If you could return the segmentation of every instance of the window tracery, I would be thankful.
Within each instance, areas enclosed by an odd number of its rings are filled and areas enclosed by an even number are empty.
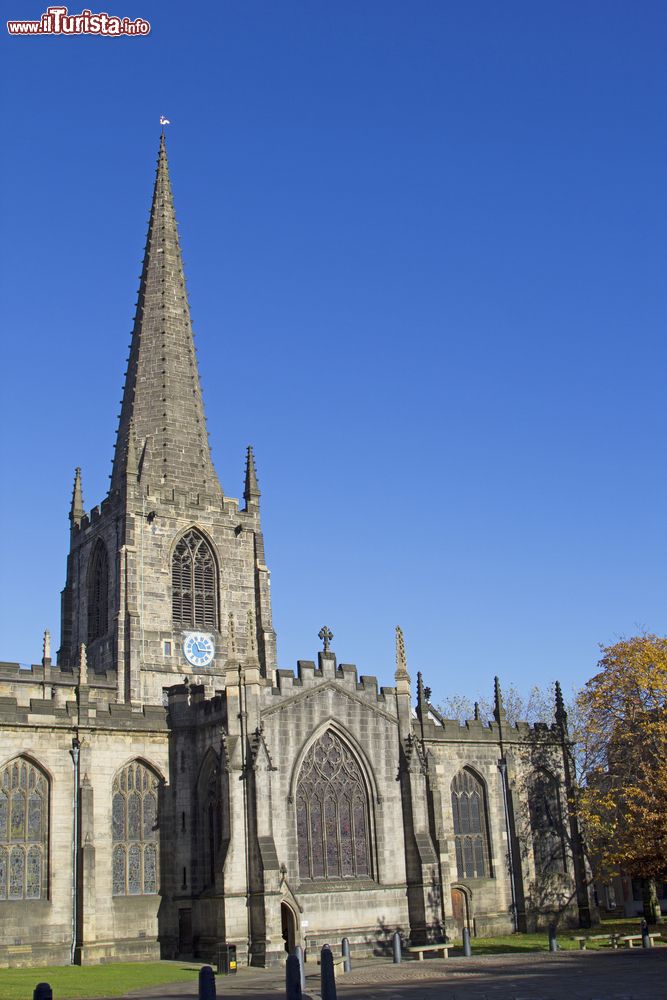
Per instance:
[[[296,792],[296,810],[298,853],[300,877],[305,880],[312,880],[371,877],[369,811],[366,789],[360,767],[349,748],[333,731],[328,730],[309,749],[301,767]]]
[[[562,813],[561,809],[558,782],[555,776],[544,769],[540,769],[533,775],[529,790],[529,803],[536,874],[541,876],[565,872],[565,860]]]
[[[157,824],[157,814],[159,779],[147,766],[138,761],[133,761],[118,772],[114,779],[112,789],[112,891],[114,896],[154,894],[158,892],[158,866],[159,854]]]
[[[47,888],[49,783],[44,773],[30,761],[24,758],[18,758],[5,766],[0,773],[0,900],[25,900],[46,898]]]
[[[470,770],[464,767],[454,778],[451,785],[451,791],[457,870],[458,879],[482,878],[491,876],[490,858],[485,791],[482,781]]]

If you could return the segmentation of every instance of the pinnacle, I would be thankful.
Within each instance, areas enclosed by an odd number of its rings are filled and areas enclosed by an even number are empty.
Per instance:
[[[244,497],[247,505],[251,502],[258,502],[261,493],[258,484],[255,464],[255,460],[252,446],[248,444],[246,455],[246,465],[245,478]]]
[[[409,677],[407,667],[407,661],[403,631],[401,627],[397,625],[395,630],[396,636],[396,660],[395,681],[407,680],[409,684]]]
[[[150,217],[112,471],[112,491],[120,490],[127,478],[137,474],[138,457],[142,482],[155,486],[162,484],[197,483],[201,489],[215,493],[220,489],[211,459],[177,226],[170,181],[165,138],[161,135]]]
[[[85,513],[82,491],[81,469],[78,466],[75,470],[75,474],[70,512],[69,517],[73,525],[79,525]]]
[[[494,678],[494,716],[497,722],[506,721],[507,716],[504,706],[502,692],[499,679],[496,675]]]

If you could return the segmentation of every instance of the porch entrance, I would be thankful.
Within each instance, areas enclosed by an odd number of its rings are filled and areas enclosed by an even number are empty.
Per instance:
[[[287,903],[281,902],[281,924],[285,950],[287,954],[292,954],[297,942],[297,923],[295,913]]]

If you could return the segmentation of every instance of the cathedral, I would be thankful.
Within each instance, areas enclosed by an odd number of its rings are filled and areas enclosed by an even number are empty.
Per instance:
[[[407,946],[458,938],[465,926],[476,936],[534,929],[549,923],[588,925],[591,915],[581,837],[569,805],[573,776],[566,714],[558,684],[553,725],[509,724],[496,679],[493,719],[448,720],[434,707],[420,674],[411,682],[403,633],[396,628],[395,686],[385,687],[335,657],[330,629],[323,625],[316,660],[298,660],[296,671],[279,668],[254,451],[247,451],[243,502],[223,493],[210,453],[165,146],[162,136],[109,491],[100,504],[86,511],[80,469],[76,470],[70,512],[70,536],[57,656],[45,632],[42,661],[28,669],[0,662],[0,966],[14,966],[193,957],[215,962],[221,944],[235,944],[239,962],[262,966],[280,962],[297,943],[311,951],[347,935],[354,953],[383,954],[397,929]]]

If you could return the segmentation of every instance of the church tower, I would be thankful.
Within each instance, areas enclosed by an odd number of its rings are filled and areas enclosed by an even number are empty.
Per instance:
[[[88,514],[84,510],[81,471],[77,468],[70,514],[71,536],[66,583],[62,596],[62,639],[57,661],[62,670],[77,672],[84,644],[89,682],[108,687],[112,701],[160,705],[164,690],[189,675],[211,693],[224,687],[226,660],[250,651],[259,658],[261,675],[271,677],[276,666],[275,634],[272,625],[269,581],[260,522],[260,496],[252,448],[247,448],[244,505],[224,495],[211,459],[164,138],[162,134],[141,278],[108,496]]]

